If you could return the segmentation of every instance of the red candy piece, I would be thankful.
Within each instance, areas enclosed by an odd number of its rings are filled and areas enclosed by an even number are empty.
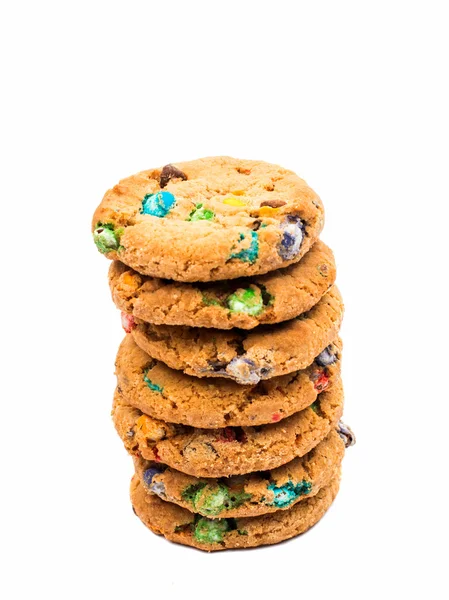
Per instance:
[[[272,416],[272,421],[275,422],[279,421],[281,417],[280,413],[274,413]]]
[[[126,333],[131,333],[131,332],[136,326],[133,316],[128,314],[124,312],[121,312],[121,322],[122,326]]]
[[[329,377],[324,371],[320,373],[315,374],[317,375],[311,379],[314,381],[314,389],[319,392],[323,391],[328,387],[329,383]]]
[[[153,452],[155,459],[155,461],[160,462],[162,460],[158,453],[157,446],[153,447]]]

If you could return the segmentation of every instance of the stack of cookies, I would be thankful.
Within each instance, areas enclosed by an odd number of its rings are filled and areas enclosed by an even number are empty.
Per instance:
[[[341,422],[343,395],[340,373],[342,344],[338,336],[344,306],[335,282],[336,270],[332,251],[318,239],[325,219],[321,199],[294,172],[266,163],[218,156],[145,171],[124,180],[107,192],[93,218],[93,237],[100,252],[113,261],[108,274],[113,301],[122,312],[122,323],[126,333],[116,359],[117,386],[112,409],[115,428],[134,461],[135,473],[131,483],[131,500],[137,517],[152,530],[170,540],[209,551],[272,544],[303,533],[322,517],[338,493],[344,448],[355,442],[352,432]]]

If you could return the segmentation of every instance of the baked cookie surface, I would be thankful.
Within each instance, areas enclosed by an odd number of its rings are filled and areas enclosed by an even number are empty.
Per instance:
[[[238,328],[251,329],[260,324],[270,324],[289,320],[311,309],[335,282],[336,268],[332,252],[325,244],[318,240],[299,262],[279,271],[248,279],[238,279],[220,283],[188,284],[143,276],[118,261],[112,263],[109,270],[109,283],[113,300],[118,308],[131,316],[156,325],[178,325],[224,329]]]
[[[163,501],[153,494],[148,494],[137,475],[132,478],[130,494],[134,512],[149,529],[171,541],[209,551],[260,546],[277,543],[305,532],[322,518],[338,493],[341,475],[337,474],[326,487],[321,488],[316,495],[296,504],[289,509],[254,517],[211,519],[192,512],[175,504]]]
[[[343,390],[340,378],[336,378],[329,391],[322,392],[311,406],[279,422],[255,427],[227,427],[223,429],[199,429],[165,422],[146,415],[139,410],[124,404],[120,393],[116,391],[113,408],[113,420],[117,431],[129,453],[147,460],[163,463],[181,472],[198,477],[223,477],[273,469],[304,455],[324,439],[337,424],[343,412]]]
[[[335,429],[329,435],[307,454],[273,470],[219,479],[199,479],[182,473],[162,464],[135,458],[136,473],[148,493],[152,493],[167,501],[172,502],[202,516],[216,518],[256,516],[279,510],[285,510],[302,500],[312,497],[324,486],[328,485],[340,467],[344,455],[345,443]]]
[[[152,357],[165,363],[170,367],[198,377],[224,377],[232,379],[243,385],[255,384],[262,380],[304,369],[309,366],[322,351],[336,338],[343,316],[343,301],[335,284],[311,310],[292,320],[270,326],[266,325],[249,332],[234,330],[229,332],[213,329],[158,325],[146,323],[140,321],[129,328],[137,344]]]
[[[324,222],[324,213],[321,201],[312,189],[294,173],[279,166],[259,161],[240,160],[228,157],[211,157],[141,172],[124,180],[106,193],[93,217],[92,226],[94,240],[99,251],[114,260],[119,260],[142,274],[185,282],[231,279],[262,274],[297,262],[310,248],[321,232]]]
[[[170,368],[160,361],[153,359],[137,345],[131,335],[127,335],[122,342],[117,355],[116,364],[117,383],[124,403],[140,410],[144,413],[157,419],[199,428],[224,428],[228,426],[255,426],[279,421],[311,405],[322,391],[329,389],[334,379],[340,372],[341,340],[337,339],[326,348],[324,354],[319,355],[311,365],[305,369],[269,379],[250,386],[243,386],[229,379],[217,378],[196,378]]]

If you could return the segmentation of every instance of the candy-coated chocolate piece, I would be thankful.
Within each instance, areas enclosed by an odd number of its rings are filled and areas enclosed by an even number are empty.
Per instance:
[[[115,229],[113,225],[107,224],[103,224],[99,223],[94,231],[93,235],[94,241],[97,247],[101,253],[107,253],[113,250],[118,250],[120,246],[120,231]]]
[[[304,226],[299,217],[289,216],[281,223],[281,229],[283,230],[283,234],[279,249],[279,253],[284,260],[290,260],[298,254],[300,250],[304,236]]]
[[[239,289],[227,298],[227,305],[230,310],[236,312],[242,312],[254,316],[259,314],[263,309],[263,300],[261,290],[255,286],[252,286],[246,289]]]
[[[316,361],[318,365],[325,367],[335,363],[337,359],[336,353],[332,349],[332,345],[329,345],[316,357]]]
[[[142,208],[141,213],[143,214],[150,215],[161,218],[166,216],[175,203],[175,197],[172,193],[165,191],[160,191],[154,194],[147,194],[142,201]]]
[[[187,220],[189,221],[210,220],[214,219],[214,213],[212,210],[208,209],[201,203],[196,205],[194,210],[190,214]]]
[[[249,231],[249,235],[241,233],[239,237],[239,244],[244,240],[248,240],[248,236],[250,239],[250,245],[236,252],[231,253],[230,258],[231,259],[235,258],[248,263],[253,263],[257,260],[259,249],[259,244],[257,231]]]
[[[283,485],[278,487],[273,483],[268,486],[268,490],[272,491],[274,495],[274,498],[271,504],[277,507],[282,508],[287,506],[295,501],[300,496],[309,494],[313,486],[307,480],[303,480],[295,484],[291,481],[289,481]]]
[[[126,333],[131,333],[131,332],[136,326],[135,320],[134,320],[133,316],[129,314],[122,311],[121,314],[121,323],[123,328]]]
[[[199,542],[208,543],[215,543],[223,541],[223,536],[229,529],[229,519],[216,519],[214,520],[203,517],[197,521],[194,531],[194,536]]]

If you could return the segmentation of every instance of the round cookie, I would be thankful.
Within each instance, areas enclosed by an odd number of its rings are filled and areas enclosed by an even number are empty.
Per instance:
[[[134,458],[136,473],[142,482],[147,492],[153,493],[162,499],[174,503],[200,515],[211,518],[244,517],[254,516],[287,509],[298,502],[313,496],[324,486],[328,485],[340,467],[344,455],[345,443],[335,429],[328,436],[307,454],[271,471],[260,472],[220,479],[198,479],[157,463]]]
[[[321,232],[324,222],[324,213],[321,200],[306,183],[291,171],[260,161],[241,160],[228,157],[211,157],[141,172],[124,180],[106,193],[94,215],[92,223],[93,237],[99,251],[114,260],[119,260],[144,275],[188,282],[231,279],[262,274],[297,262],[310,248]]]
[[[148,494],[137,476],[132,478],[130,494],[134,512],[149,529],[171,541],[209,551],[260,546],[270,544],[274,544],[301,534],[317,523],[324,515],[337,495],[341,476],[337,474],[328,486],[324,487],[314,496],[296,504],[288,510],[252,517],[217,519],[208,519],[170,502],[165,502],[153,494]]]
[[[221,477],[244,474],[256,471],[273,469],[307,453],[329,434],[339,421],[343,408],[343,390],[341,381],[338,377],[328,392],[323,392],[311,406],[287,418],[280,422],[256,427],[227,427],[223,429],[198,429],[169,423],[149,417],[140,411],[124,404],[120,393],[116,391],[113,409],[113,418],[116,429],[129,452],[148,460],[161,462],[184,473],[199,477]]]
[[[154,418],[199,428],[223,428],[229,426],[255,426],[279,421],[311,405],[319,393],[331,387],[334,377],[340,373],[341,340],[337,339],[306,369],[270,379],[251,386],[242,386],[234,381],[221,378],[196,378],[170,368],[163,363],[153,359],[135,343],[132,336],[127,335],[121,343],[116,360],[117,383],[124,403],[133,407]]]
[[[142,276],[119,261],[114,261],[109,268],[109,283],[113,300],[118,308],[132,317],[157,325],[179,325],[223,329],[239,328],[251,329],[261,324],[273,324],[291,319],[311,309],[335,282],[336,268],[332,251],[319,239],[301,260],[287,268],[249,279],[240,279],[217,283],[189,284]]]
[[[154,325],[140,321],[129,328],[137,344],[152,357],[165,363],[170,367],[198,377],[226,377],[234,380],[241,384],[253,385],[262,380],[304,369],[336,338],[343,316],[343,303],[338,289],[334,285],[311,310],[294,319],[272,326],[266,325],[248,333],[240,330],[226,331],[176,326]]]

